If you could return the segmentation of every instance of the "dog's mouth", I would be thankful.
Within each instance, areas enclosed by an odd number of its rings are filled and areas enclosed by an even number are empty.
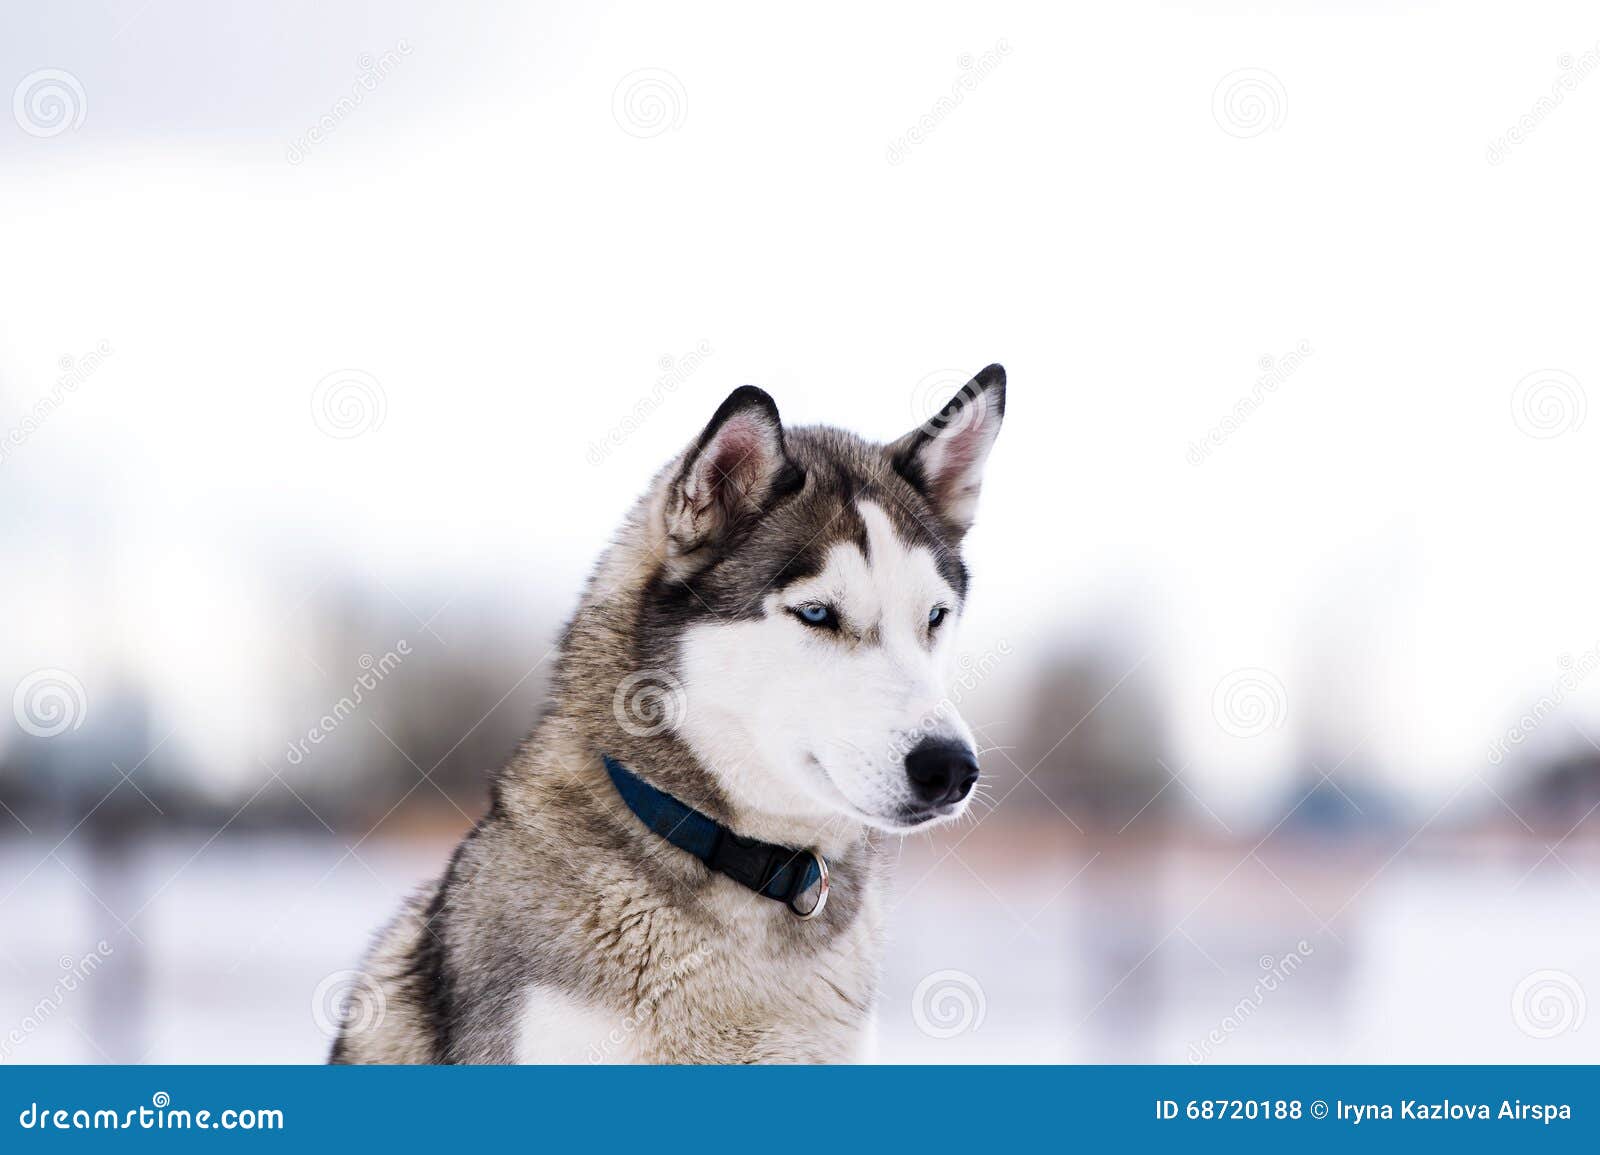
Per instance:
[[[938,805],[930,805],[912,802],[901,803],[886,813],[868,810],[855,803],[838,784],[823,761],[808,751],[806,758],[809,765],[817,772],[836,806],[858,821],[887,832],[902,834],[934,826],[957,817],[964,811],[968,801],[965,797],[955,802]]]
[[[958,817],[965,810],[966,802],[965,799],[957,802],[934,806],[912,805],[903,806],[897,811],[894,820],[898,826],[907,831],[920,828]]]
[[[958,818],[965,808],[963,802],[935,807],[904,805],[899,807],[890,815],[868,813],[855,807],[851,807],[855,817],[867,824],[889,833],[905,835],[917,831],[931,828]]]

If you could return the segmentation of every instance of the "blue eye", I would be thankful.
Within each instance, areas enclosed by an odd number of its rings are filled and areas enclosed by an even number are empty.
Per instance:
[[[835,611],[831,606],[821,603],[808,603],[791,610],[801,621],[810,626],[825,629],[837,629],[840,625]]]
[[[928,617],[929,629],[935,629],[944,621],[947,616],[949,611],[947,607],[943,606],[935,606],[930,611]]]

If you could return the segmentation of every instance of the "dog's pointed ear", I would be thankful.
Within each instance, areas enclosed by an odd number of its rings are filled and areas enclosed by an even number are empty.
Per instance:
[[[960,537],[973,522],[985,463],[999,431],[1005,408],[1006,376],[1003,366],[993,363],[980,371],[931,419],[887,447],[893,469],[920,492]]]
[[[805,475],[788,457],[777,406],[767,393],[754,386],[741,386],[726,398],[684,458],[669,487],[664,508],[665,527],[671,553],[679,558],[724,540],[762,513],[776,498],[802,485]]]

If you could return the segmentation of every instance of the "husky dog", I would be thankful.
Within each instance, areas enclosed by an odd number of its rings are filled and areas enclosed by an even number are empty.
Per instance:
[[[550,709],[495,781],[489,812],[457,847],[441,879],[408,902],[370,948],[331,1060],[344,1063],[675,1062],[837,1062],[865,1057],[880,966],[887,883],[881,836],[925,829],[963,814],[979,773],[970,732],[944,691],[969,580],[959,549],[974,516],[983,468],[1005,412],[1005,370],[992,364],[965,385],[934,419],[886,446],[831,427],[784,428],[772,397],[752,386],[734,390],[693,443],[655,478],[596,567],[560,643]]]

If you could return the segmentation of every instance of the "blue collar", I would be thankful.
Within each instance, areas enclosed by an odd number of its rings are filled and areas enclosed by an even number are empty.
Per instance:
[[[642,780],[608,755],[602,759],[619,796],[633,813],[657,835],[701,860],[708,868],[724,874],[764,897],[784,903],[795,914],[805,920],[822,913],[829,894],[829,870],[825,859],[813,849],[796,850],[739,836],[719,823]],[[804,906],[806,892],[820,883],[813,905]]]

